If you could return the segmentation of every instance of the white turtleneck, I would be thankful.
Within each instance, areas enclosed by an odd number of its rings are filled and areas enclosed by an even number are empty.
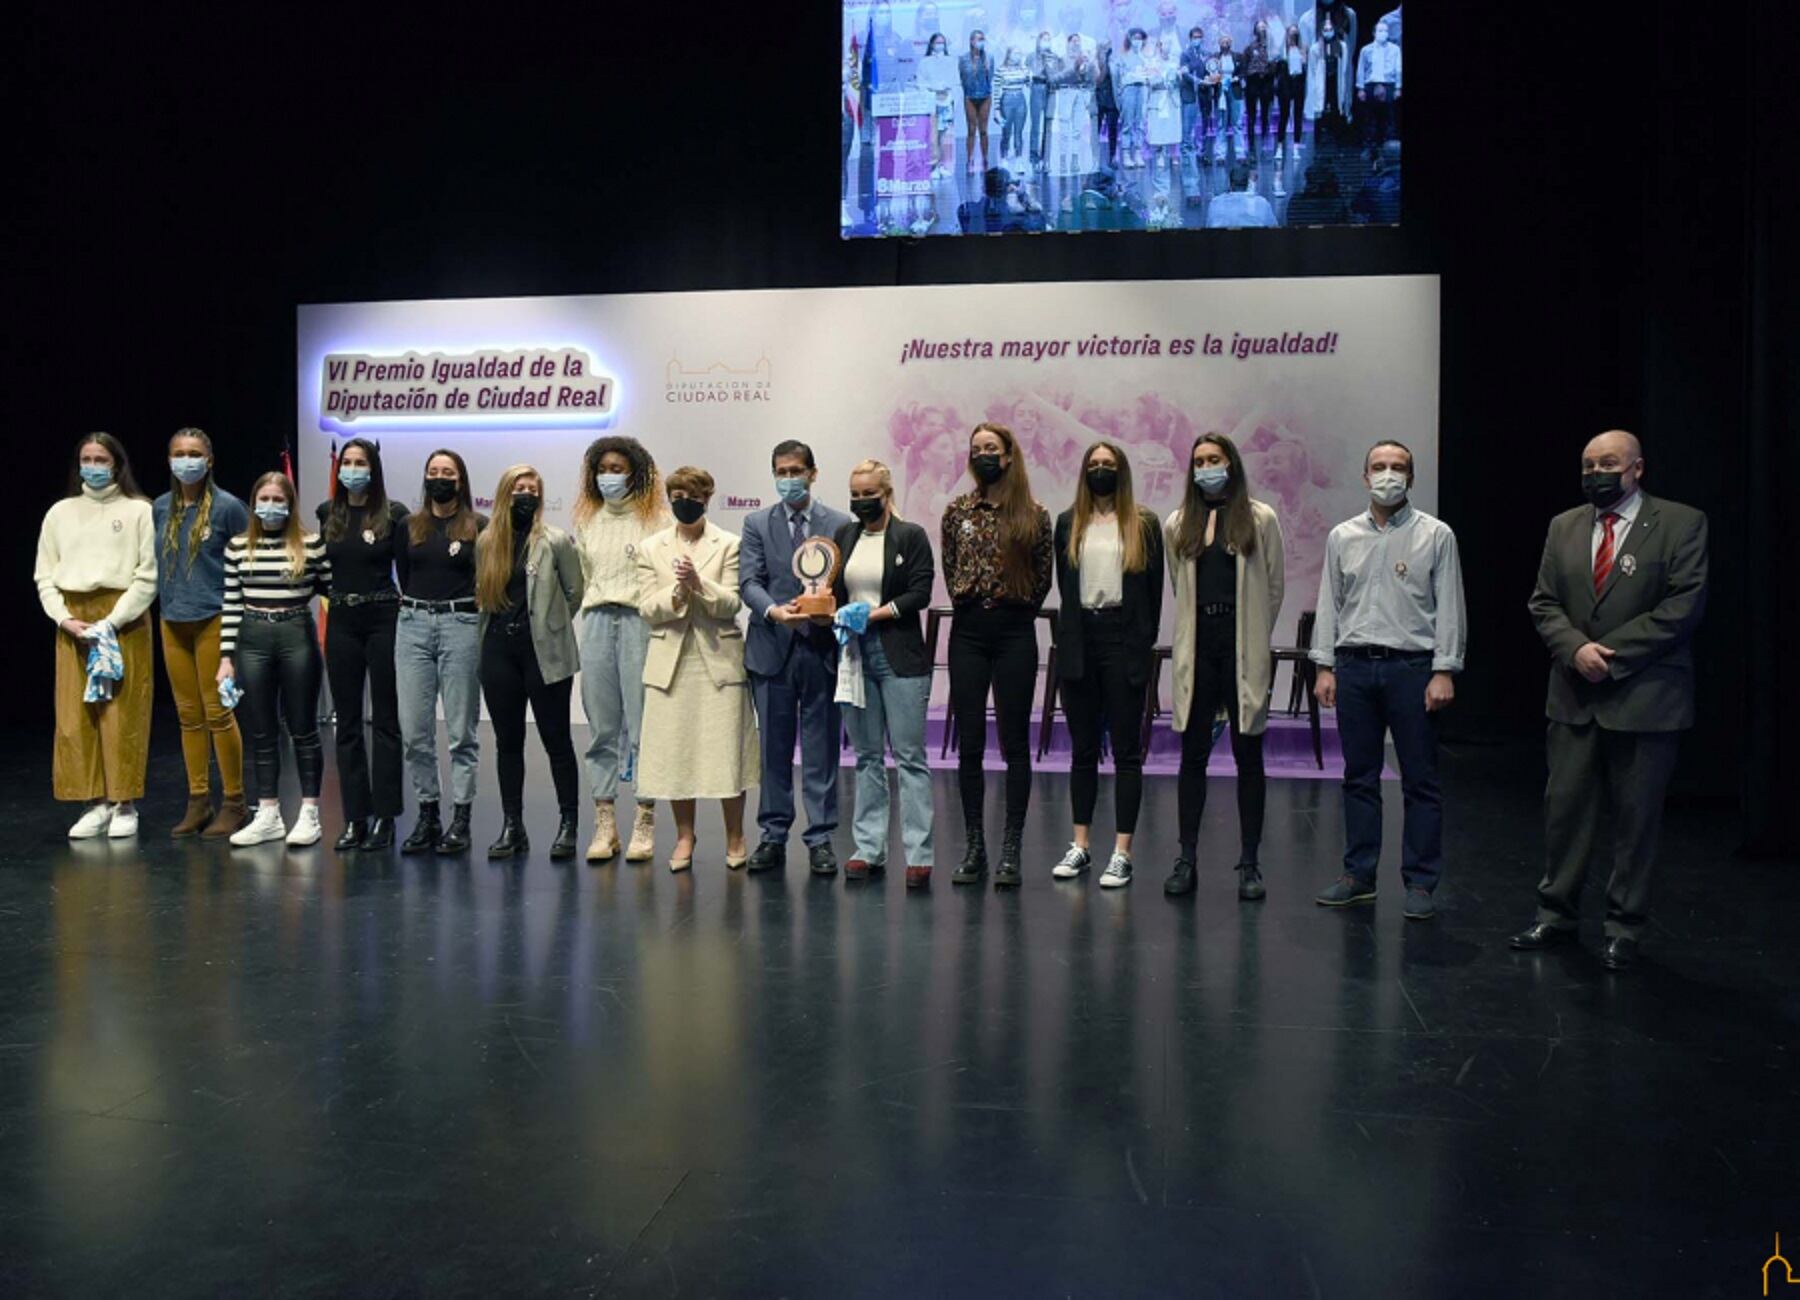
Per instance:
[[[59,624],[71,616],[61,593],[115,589],[123,592],[107,618],[117,627],[128,623],[148,611],[157,591],[156,538],[150,501],[125,496],[116,483],[99,490],[84,486],[80,493],[57,502],[46,514],[40,531],[34,575],[44,613]]]
[[[667,516],[659,516],[647,522],[640,517],[633,501],[604,502],[576,527],[576,539],[586,581],[581,606],[583,610],[602,604],[638,605],[639,589],[636,567],[636,549],[648,535],[670,525]]]

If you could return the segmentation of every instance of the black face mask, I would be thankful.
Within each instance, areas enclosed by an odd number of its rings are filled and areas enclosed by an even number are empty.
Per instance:
[[[681,524],[691,526],[699,522],[706,514],[706,502],[693,498],[684,497],[671,500],[671,512]]]
[[[851,513],[865,525],[872,524],[881,518],[886,508],[884,500],[878,496],[874,498],[852,498],[849,503]]]
[[[527,529],[533,524],[541,506],[541,497],[527,493],[519,493],[512,497],[510,505],[512,520],[516,528]]]
[[[1115,493],[1119,478],[1117,470],[1109,467],[1093,467],[1085,470],[1085,480],[1088,488],[1093,495],[1101,497],[1110,497]]]
[[[971,457],[971,468],[976,479],[984,485],[991,485],[999,480],[1005,472],[1000,455],[983,454]]]
[[[1582,474],[1582,491],[1587,500],[1598,509],[1613,505],[1624,495],[1621,482],[1623,473],[1617,471],[1593,471]]]
[[[439,504],[451,502],[457,499],[459,492],[459,480],[444,478],[430,478],[425,481],[425,493],[428,499]]]

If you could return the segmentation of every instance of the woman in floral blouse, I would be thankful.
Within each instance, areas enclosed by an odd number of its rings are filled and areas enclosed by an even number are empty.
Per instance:
[[[983,816],[987,702],[991,689],[1006,773],[1005,830],[995,886],[1016,886],[1021,882],[1020,845],[1032,782],[1029,725],[1038,661],[1036,615],[1052,584],[1052,530],[1049,512],[1032,498],[1026,466],[1010,429],[984,422],[972,432],[967,459],[975,490],[953,499],[942,518],[941,556],[954,613],[948,659],[951,699],[958,728],[960,792],[966,826],[966,854],[952,877],[955,883],[980,883],[987,871]]]

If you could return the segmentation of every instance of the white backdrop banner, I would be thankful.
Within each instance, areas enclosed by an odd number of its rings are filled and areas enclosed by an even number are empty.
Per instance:
[[[1103,436],[1128,450],[1141,502],[1163,515],[1179,504],[1191,442],[1202,432],[1228,432],[1244,451],[1252,492],[1279,512],[1287,543],[1289,589],[1279,635],[1290,637],[1300,611],[1313,606],[1325,537],[1331,525],[1365,506],[1361,457],[1375,439],[1398,438],[1416,451],[1415,503],[1431,512],[1436,507],[1439,291],[1436,277],[1337,278],[931,286],[424,301],[301,306],[298,315],[298,447],[303,497],[323,497],[332,444],[359,434],[380,441],[391,495],[416,507],[427,454],[445,446],[463,453],[484,511],[502,468],[523,460],[543,472],[549,518],[567,525],[586,443],[603,430],[642,439],[664,471],[694,463],[716,476],[715,521],[736,532],[744,514],[774,501],[768,453],[779,440],[798,437],[816,449],[822,499],[844,509],[850,467],[869,456],[893,468],[902,513],[936,533],[945,503],[966,488],[967,435],[978,420],[1006,423],[1021,439],[1035,495],[1054,515],[1071,504],[1083,448]]]

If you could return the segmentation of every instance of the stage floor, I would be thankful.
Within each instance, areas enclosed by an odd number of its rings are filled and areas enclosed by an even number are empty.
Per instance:
[[[1149,779],[1136,884],[1119,892],[1048,877],[1066,836],[1066,779],[1038,780],[1023,890],[955,889],[947,879],[961,836],[945,817],[933,890],[810,878],[796,845],[785,876],[726,872],[716,809],[705,812],[697,868],[552,866],[548,773],[533,753],[530,861],[495,867],[479,851],[498,828],[487,753],[474,856],[439,862],[171,843],[182,778],[171,727],[160,725],[142,843],[69,845],[38,748],[0,760],[7,827],[0,891],[0,1291],[9,1296],[980,1295],[1403,1297],[1756,1294],[1775,1231],[1800,1250],[1800,870],[1732,860],[1730,820],[1694,810],[1672,815],[1645,965],[1625,978],[1598,969],[1596,897],[1583,948],[1530,957],[1506,950],[1505,934],[1529,919],[1539,852],[1539,755],[1531,750],[1448,751],[1449,864],[1436,923],[1405,923],[1391,865],[1374,909],[1327,913],[1309,901],[1337,865],[1340,796],[1329,781],[1274,781],[1264,853],[1269,900],[1242,906],[1234,897],[1232,783],[1215,784],[1198,896],[1173,902],[1159,892],[1173,844],[1174,779]],[[953,776],[942,773],[938,807],[954,807]],[[1387,782],[1392,854],[1399,788]]]

